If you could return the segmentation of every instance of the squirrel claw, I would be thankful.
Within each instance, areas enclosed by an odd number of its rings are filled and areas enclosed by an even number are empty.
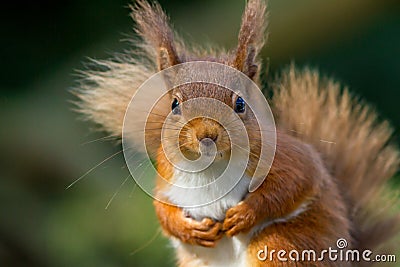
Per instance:
[[[238,205],[230,209],[226,212],[226,217],[223,223],[222,229],[228,237],[234,236],[242,232],[246,232],[250,230],[255,224],[256,218],[254,210],[243,202],[241,205]]]
[[[219,240],[223,237],[222,224],[218,222],[216,222],[209,218],[206,218],[201,221],[197,221],[193,219],[189,218],[185,218],[186,220],[184,234],[183,236],[181,233],[182,241],[194,245],[198,245],[206,247],[214,247]]]

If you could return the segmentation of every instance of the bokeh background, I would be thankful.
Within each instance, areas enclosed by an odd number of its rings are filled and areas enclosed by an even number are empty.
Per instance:
[[[95,125],[78,120],[70,101],[75,99],[68,91],[76,85],[76,70],[83,68],[88,57],[99,59],[109,58],[113,52],[120,52],[129,47],[129,43],[120,41],[132,33],[133,24],[129,17],[128,0],[3,1],[0,11],[0,48],[0,266],[173,266],[174,260],[171,248],[160,234],[150,198],[134,186],[132,179],[120,187],[128,175],[122,155],[118,155],[98,166],[106,158],[120,150],[119,144],[101,139],[107,134],[91,131]],[[399,141],[400,117],[400,2],[387,0],[270,0],[270,40],[262,55],[265,60],[269,59],[271,77],[294,60],[298,65],[318,68],[324,75],[332,77],[346,85],[377,109],[382,116],[390,121],[395,129],[394,141]],[[217,43],[229,48],[234,47],[245,0],[160,0],[178,30],[190,39],[202,44]],[[70,189],[65,187],[94,167],[92,171]],[[392,187],[396,187],[400,179],[394,177]]]

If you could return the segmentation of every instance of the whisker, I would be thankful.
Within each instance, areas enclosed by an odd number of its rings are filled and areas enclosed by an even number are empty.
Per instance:
[[[161,228],[159,228],[156,232],[154,236],[149,239],[150,240],[145,243],[145,244],[140,247],[136,249],[132,252],[131,251],[130,256],[132,256],[141,251],[153,243],[157,238],[160,234],[161,232]]]
[[[242,147],[236,144],[232,144],[234,145],[248,153],[250,153],[252,155],[256,157],[256,159],[260,159],[260,155],[258,155],[245,148]]]
[[[186,124],[181,126],[180,125],[176,125],[171,123],[165,123],[167,122],[161,123],[154,122],[154,124],[161,124],[161,127],[158,128],[161,129],[166,127],[179,129],[183,129],[187,128],[187,125]],[[147,123],[150,124],[152,123]]]
[[[153,121],[155,122],[146,121],[146,124],[160,124],[164,125],[168,124],[172,126],[176,126],[174,124],[164,121],[165,122],[161,122]],[[175,121],[173,122],[181,123],[181,125],[187,125],[185,124],[184,124],[179,121]]]
[[[125,133],[135,133],[146,132],[146,131],[150,132],[155,131],[159,131],[161,132],[163,128],[152,128],[150,129],[145,129],[133,130]],[[181,128],[164,128],[166,130],[176,131],[181,130]]]
[[[131,174],[129,174],[119,187],[115,192],[107,204],[105,208],[105,210],[107,210],[109,206],[110,206],[112,202],[117,195],[128,180],[130,178]]]
[[[229,122],[225,124],[225,127],[228,127],[235,122],[236,122],[241,119],[235,118]],[[240,126],[242,126],[241,124]]]
[[[117,152],[108,157],[90,169],[85,173],[73,182],[68,186],[67,185],[66,189],[69,189],[78,182],[82,180],[84,177],[90,173],[95,169],[107,161],[111,159],[122,152],[124,151],[122,150],[121,150]]]
[[[163,127],[161,128],[155,128],[149,129],[145,129],[145,131],[154,130],[168,130],[177,131],[183,129],[181,128],[169,128]]]
[[[331,144],[335,144],[337,143],[333,141],[329,141],[320,139],[319,141],[325,143]]]
[[[319,139],[320,142],[332,144],[336,144],[336,142],[335,141],[331,141],[322,139]],[[304,133],[293,130],[288,130],[291,132],[293,132],[299,135],[304,135]],[[265,131],[258,130],[254,130],[254,131],[263,132],[273,132],[272,130],[270,131],[265,130]],[[278,130],[275,132],[279,133],[283,133],[282,131],[278,131]],[[259,139],[254,139],[256,140],[261,140]],[[253,139],[255,138],[251,138]]]
[[[272,147],[275,145],[275,142],[271,142],[267,140],[262,139],[258,137],[251,137],[251,140],[254,141],[259,141],[263,143],[264,144],[268,145]],[[238,137],[243,137],[239,134],[232,133],[227,137],[233,138]]]
[[[106,141],[115,139],[119,137],[120,136],[116,134],[112,134],[112,135],[105,136],[97,139],[85,142],[80,145],[82,146],[87,145],[92,143],[105,140]]]
[[[163,154],[166,149],[174,148],[175,146],[175,144],[172,144],[169,146],[164,147],[164,149],[156,152],[156,154],[152,156],[153,158],[161,154],[162,152]],[[189,141],[187,142],[186,142],[178,146],[177,150],[181,148],[186,145],[192,143]],[[175,152],[178,153],[178,152],[179,151]],[[176,155],[175,153],[174,155]]]
[[[137,110],[137,111],[148,114],[149,115],[154,115],[160,117],[164,119],[167,119],[168,117],[168,116],[160,114],[155,113],[151,111],[151,112],[141,110]],[[177,123],[179,123],[183,125],[185,124],[181,122],[170,117],[169,117],[171,120]]]
[[[138,186],[135,180],[133,178],[134,181],[133,187],[129,195],[129,198],[132,198],[133,194],[135,190]],[[132,176],[130,177],[134,178]]]
[[[155,113],[151,111],[150,112],[141,110],[134,110],[136,111],[148,114],[151,115],[149,114],[153,115],[158,116],[162,118],[167,118],[167,116],[165,115]]]
[[[304,133],[298,131],[291,129],[293,130],[289,130],[289,131],[302,135],[304,135]]]
[[[175,144],[171,144],[170,146],[165,146],[164,149],[163,149],[159,151],[155,151],[155,152],[151,154],[149,153],[150,158],[155,158],[162,153],[164,153],[166,149],[174,148],[175,146]],[[136,171],[139,168],[137,167],[141,167],[146,161],[150,161],[147,158],[137,163],[140,163],[132,172]],[[190,141],[188,142],[186,142],[178,146],[177,150],[186,145],[190,143]]]

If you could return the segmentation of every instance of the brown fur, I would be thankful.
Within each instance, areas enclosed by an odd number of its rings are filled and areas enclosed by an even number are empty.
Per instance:
[[[253,79],[259,74],[259,63],[256,58],[258,54],[264,45],[265,33],[267,25],[266,22],[266,7],[263,1],[249,1],[243,15],[241,28],[239,34],[238,41],[238,45],[234,59],[233,66]]]
[[[399,234],[400,220],[399,215],[392,213],[398,202],[394,199],[390,200],[385,192],[385,186],[387,182],[395,173],[399,165],[399,154],[397,148],[389,143],[392,131],[387,122],[378,122],[376,113],[369,107],[360,103],[357,99],[351,96],[347,89],[342,90],[339,84],[320,78],[317,72],[308,70],[296,71],[293,66],[288,71],[284,73],[277,83],[273,100],[274,110],[279,125],[295,135],[301,140],[310,144],[317,148],[323,156],[326,165],[339,184],[346,198],[349,209],[349,217],[352,221],[354,226],[352,234],[355,241],[355,246],[359,248],[367,248],[376,251],[382,244]],[[381,247],[381,251],[388,253],[388,246]]]
[[[257,251],[268,245],[269,250],[273,249],[277,251],[283,249],[287,251],[294,249],[298,251],[312,249],[318,252],[325,248],[335,247],[337,239],[344,238],[351,242],[349,234],[350,222],[346,217],[347,209],[340,194],[338,186],[326,171],[320,158],[312,148],[287,135],[278,133],[278,147],[271,170],[266,180],[257,191],[247,196],[242,205],[232,208],[232,210],[241,209],[245,210],[244,214],[253,214],[253,226],[266,218],[279,218],[288,214],[298,208],[300,204],[309,201],[308,209],[302,214],[290,221],[271,225],[253,238],[248,249],[250,255],[257,255]],[[286,266],[275,258],[272,264],[268,261],[261,262],[254,256],[249,266]],[[231,224],[239,226],[239,230],[250,230],[240,228],[244,221],[250,221],[242,218],[230,221],[237,214],[230,216],[231,210],[228,210],[224,225]],[[309,266],[309,263],[289,263],[292,266]],[[328,261],[324,261],[320,266],[337,266]],[[247,223],[245,227],[253,227]],[[313,262],[313,266],[317,263]]]
[[[400,220],[397,212],[391,212],[398,203],[397,197],[387,204],[386,183],[399,167],[399,154],[397,148],[389,143],[392,131],[386,122],[377,122],[377,115],[373,110],[350,96],[349,92],[330,80],[321,79],[317,72],[308,70],[298,71],[293,67],[283,73],[273,86],[274,97],[271,101],[278,128],[278,140],[275,160],[267,178],[258,190],[247,195],[242,203],[228,210],[224,222],[218,222],[208,219],[198,222],[186,217],[181,209],[156,200],[154,204],[162,227],[166,234],[188,243],[211,247],[216,245],[222,234],[230,236],[249,231],[253,226],[267,218],[278,218],[288,214],[305,201],[309,201],[309,209],[289,222],[273,224],[254,236],[248,248],[250,266],[280,266],[276,263],[261,263],[254,256],[266,243],[275,249],[285,248],[310,249],[320,250],[330,246],[338,238],[346,238],[353,247],[390,253],[389,241],[398,236]],[[226,64],[237,68],[258,83],[260,61],[256,58],[264,43],[265,17],[265,5],[262,0],[249,0],[242,22],[237,49],[229,53],[212,51],[195,47],[185,47],[169,25],[168,19],[158,4],[150,5],[144,0],[138,0],[131,14],[137,24],[137,32],[144,42],[136,44],[136,51],[117,59],[93,62],[105,70],[83,72],[82,84],[76,92],[81,100],[78,105],[82,113],[117,137],[121,135],[124,114],[131,98],[139,86],[155,72],[182,62],[205,60]],[[152,155],[156,155],[158,172],[171,180],[174,171],[160,150],[161,127],[164,122],[164,116],[170,112],[170,106],[173,94],[165,97],[153,112],[162,116],[150,115],[148,129],[160,129],[146,132],[146,137],[151,145]],[[174,92],[186,100],[201,96],[211,97],[232,105],[232,95],[213,88],[191,86]],[[255,169],[260,148],[258,126],[250,112],[241,118],[249,130],[251,143],[251,154],[248,173]],[[213,130],[200,122],[195,122],[188,128],[211,135],[220,130],[215,124]],[[190,255],[178,250],[181,267],[191,263]],[[164,184],[159,182],[156,191],[161,201]]]

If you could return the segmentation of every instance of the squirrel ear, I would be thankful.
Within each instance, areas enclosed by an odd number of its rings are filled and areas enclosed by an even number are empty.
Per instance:
[[[264,44],[264,40],[266,27],[266,3],[262,0],[249,0],[242,18],[242,23],[238,40],[239,41],[233,61],[233,66],[247,75],[251,79],[255,79],[259,68],[257,60],[257,56]]]
[[[170,26],[168,18],[158,3],[151,4],[145,0],[137,0],[134,7],[131,6],[132,12],[131,16],[137,24],[136,31],[138,35],[142,37],[145,43],[144,48],[150,54],[156,56],[156,62],[160,71],[171,66],[181,63],[175,47],[174,32]]]
[[[162,47],[159,49],[158,58],[158,67],[159,71],[163,70],[167,68],[175,65],[180,63],[180,61],[177,55],[176,54],[175,49],[172,48],[168,49],[164,47]]]

